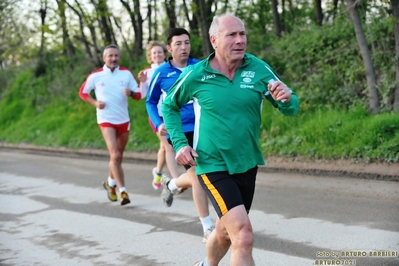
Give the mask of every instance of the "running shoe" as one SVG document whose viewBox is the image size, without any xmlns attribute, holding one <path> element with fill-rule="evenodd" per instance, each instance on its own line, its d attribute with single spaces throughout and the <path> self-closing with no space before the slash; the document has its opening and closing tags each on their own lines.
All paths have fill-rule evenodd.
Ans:
<svg viewBox="0 0 399 266">
<path fill-rule="evenodd" d="M 116 188 L 116 186 L 111 187 L 110 185 L 109 187 L 108 180 L 107 180 L 103 182 L 103 186 L 107 191 L 107 195 L 110 201 L 117 201 L 117 195 L 115 190 Z"/>
<path fill-rule="evenodd" d="M 121 205 L 125 205 L 130 203 L 129 197 L 127 193 L 128 192 L 123 191 L 122 193 L 121 191 L 120 198 Z"/>
<path fill-rule="evenodd" d="M 153 168 L 152 172 L 153 178 L 152 183 L 152 187 L 156 190 L 157 190 L 162 186 L 161 182 L 162 176 L 158 173 L 157 173 L 156 169 L 157 171 L 156 167 L 154 168 Z"/>
<path fill-rule="evenodd" d="M 206 244 L 207 241 L 210 235 L 211 234 L 215 227 L 213 225 L 211 228 L 207 229 L 203 236 L 202 242 Z"/>
<path fill-rule="evenodd" d="M 195 263 L 194 266 L 204 266 L 205 264 L 205 262 L 203 261 L 199 261 Z"/>
<path fill-rule="evenodd" d="M 161 194 L 161 197 L 165 206 L 169 207 L 172 205 L 173 201 L 173 196 L 174 194 L 178 194 L 179 192 L 178 190 L 172 191 L 168 188 L 168 184 L 172 178 L 167 174 L 162 174 L 162 178 L 161 181 L 163 188 L 163 190 Z"/>
</svg>

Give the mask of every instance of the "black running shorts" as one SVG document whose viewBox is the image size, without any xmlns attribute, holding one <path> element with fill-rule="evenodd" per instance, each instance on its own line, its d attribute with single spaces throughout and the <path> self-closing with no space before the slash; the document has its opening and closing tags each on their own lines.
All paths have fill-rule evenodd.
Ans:
<svg viewBox="0 0 399 266">
<path fill-rule="evenodd" d="M 256 166 L 243 173 L 230 175 L 227 171 L 214 172 L 206 174 L 198 175 L 199 181 L 213 205 L 219 217 L 220 218 L 231 209 L 240 205 L 244 205 L 248 214 L 251 207 L 254 195 L 256 178 L 258 167 Z"/>
</svg>

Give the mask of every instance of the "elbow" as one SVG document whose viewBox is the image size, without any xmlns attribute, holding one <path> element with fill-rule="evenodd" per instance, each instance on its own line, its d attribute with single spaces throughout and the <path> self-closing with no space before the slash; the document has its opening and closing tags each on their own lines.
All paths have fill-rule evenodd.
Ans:
<svg viewBox="0 0 399 266">
<path fill-rule="evenodd" d="M 87 101 L 87 100 L 89 96 L 90 95 L 85 93 L 79 92 L 79 96 L 82 100 Z"/>
</svg>

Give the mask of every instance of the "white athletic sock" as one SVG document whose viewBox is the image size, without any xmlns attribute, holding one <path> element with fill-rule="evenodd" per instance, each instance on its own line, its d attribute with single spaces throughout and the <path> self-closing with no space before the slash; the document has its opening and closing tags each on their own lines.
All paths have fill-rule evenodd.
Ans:
<svg viewBox="0 0 399 266">
<path fill-rule="evenodd" d="M 111 187 L 117 186 L 116 185 L 115 179 L 112 179 L 109 175 L 108 180 L 108 185 Z"/>
<path fill-rule="evenodd" d="M 200 266 L 210 266 L 210 265 L 205 258 L 202 262 L 201 260 L 201 264 L 197 264 Z"/>
<path fill-rule="evenodd" d="M 168 184 L 168 186 L 169 190 L 174 191 L 178 189 L 178 188 L 175 182 L 175 179 L 171 179 Z"/>
<path fill-rule="evenodd" d="M 122 187 L 120 188 L 119 189 L 120 194 L 122 192 L 126 192 L 126 188 L 125 187 Z"/>
<path fill-rule="evenodd" d="M 204 234 L 209 228 L 214 227 L 213 223 L 210 217 L 211 216 L 206 216 L 208 217 L 199 218 L 203 227 Z"/>
</svg>

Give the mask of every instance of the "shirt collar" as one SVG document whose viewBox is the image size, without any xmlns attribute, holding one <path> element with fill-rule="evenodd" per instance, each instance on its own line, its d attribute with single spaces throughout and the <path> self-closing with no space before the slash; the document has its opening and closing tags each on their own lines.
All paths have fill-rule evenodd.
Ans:
<svg viewBox="0 0 399 266">
<path fill-rule="evenodd" d="M 106 71 L 111 72 L 111 69 L 105 64 L 104 63 L 103 69 Z M 119 64 L 115 69 L 114 71 L 117 70 L 119 70 Z"/>
<path fill-rule="evenodd" d="M 210 67 L 210 63 L 209 65 L 211 59 L 215 57 L 215 52 L 213 52 L 205 59 L 204 59 L 206 62 L 206 67 L 208 68 L 208 72 L 209 70 L 213 71 L 214 70 Z M 244 61 L 242 66 L 241 67 L 246 65 L 249 61 L 249 58 L 247 53 L 245 53 L 244 56 L 243 61 Z"/>
</svg>

